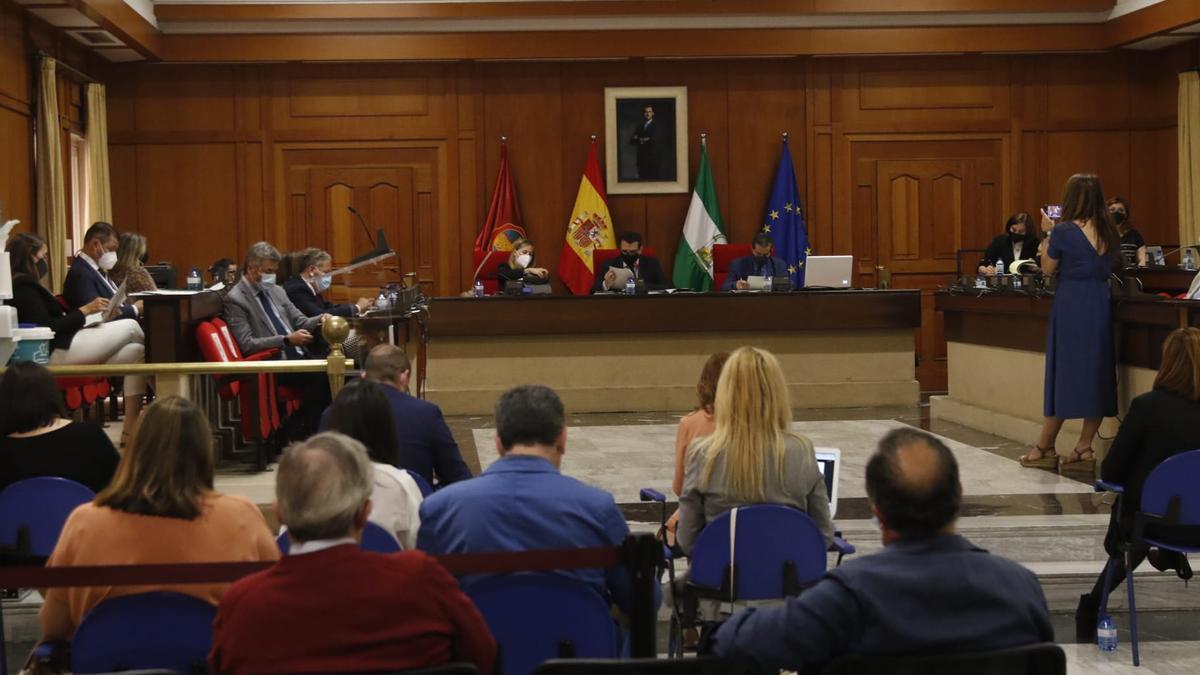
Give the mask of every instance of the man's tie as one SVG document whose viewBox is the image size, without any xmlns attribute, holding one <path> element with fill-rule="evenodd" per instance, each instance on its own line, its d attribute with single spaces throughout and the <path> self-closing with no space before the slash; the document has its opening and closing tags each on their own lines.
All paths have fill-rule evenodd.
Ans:
<svg viewBox="0 0 1200 675">
<path fill-rule="evenodd" d="M 291 333 L 286 327 L 274 308 L 265 291 L 260 290 L 257 295 L 259 301 L 263 308 L 277 335 L 285 337 Z M 297 347 L 285 344 L 283 351 L 285 358 L 297 357 L 302 355 Z"/>
</svg>

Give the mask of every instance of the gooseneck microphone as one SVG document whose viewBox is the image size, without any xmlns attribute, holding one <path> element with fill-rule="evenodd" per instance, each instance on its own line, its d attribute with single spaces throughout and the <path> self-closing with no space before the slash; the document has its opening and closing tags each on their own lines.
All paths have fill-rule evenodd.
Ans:
<svg viewBox="0 0 1200 675">
<path fill-rule="evenodd" d="M 373 249 L 375 246 L 375 242 L 370 234 L 369 229 L 362 215 L 351 205 L 347 205 L 347 210 L 356 216 L 362 227 Z"/>
</svg>

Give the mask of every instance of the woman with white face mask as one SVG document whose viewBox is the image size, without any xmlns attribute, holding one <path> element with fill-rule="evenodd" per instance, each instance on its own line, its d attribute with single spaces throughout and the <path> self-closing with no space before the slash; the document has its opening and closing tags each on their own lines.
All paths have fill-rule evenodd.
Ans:
<svg viewBox="0 0 1200 675">
<path fill-rule="evenodd" d="M 526 238 L 520 238 L 513 242 L 513 249 L 507 263 L 500 263 L 497 272 L 499 279 L 506 281 L 522 281 L 527 284 L 549 284 L 549 272 L 546 268 L 534 267 L 534 247 L 532 241 Z"/>
</svg>

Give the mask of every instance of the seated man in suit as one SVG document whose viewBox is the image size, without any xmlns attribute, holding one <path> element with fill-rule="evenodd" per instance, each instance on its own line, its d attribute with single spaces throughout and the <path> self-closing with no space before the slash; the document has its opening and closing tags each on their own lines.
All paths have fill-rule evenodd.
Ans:
<svg viewBox="0 0 1200 675">
<path fill-rule="evenodd" d="M 312 357 L 306 349 L 327 315 L 307 317 L 292 304 L 285 293 L 275 282 L 281 256 L 278 250 L 267 242 L 259 242 L 250 246 L 246 253 L 243 277 L 225 294 L 223 314 L 241 351 L 247 355 L 270 349 L 280 349 L 280 359 L 303 359 Z M 276 374 L 278 384 L 303 388 L 304 396 L 300 409 L 303 425 L 301 431 L 305 437 L 316 431 L 321 413 L 332 400 L 325 372 Z"/>
<path fill-rule="evenodd" d="M 560 473 L 567 436 L 563 403 L 552 389 L 538 385 L 522 385 L 506 391 L 495 405 L 496 449 L 500 457 L 479 476 L 441 489 L 422 502 L 417 547 L 431 555 L 618 546 L 630 530 L 612 495 Z M 628 614 L 631 606 L 631 585 L 623 568 L 566 570 L 554 573 L 584 583 Z M 480 580 L 480 576 L 462 578 L 464 590 Z"/>
<path fill-rule="evenodd" d="M 97 298 L 111 299 L 119 288 L 109 277 L 108 272 L 116 265 L 119 240 L 118 232 L 110 223 L 96 222 L 85 232 L 83 246 L 73 261 L 64 280 L 63 295 L 71 307 L 77 309 L 87 305 Z M 142 308 L 142 300 L 121 307 L 121 318 L 137 319 Z"/>
<path fill-rule="evenodd" d="M 386 385 L 384 389 L 392 409 L 400 451 L 394 465 L 421 475 L 428 483 L 443 486 L 473 477 L 467 466 L 438 406 L 410 395 L 408 389 L 411 367 L 407 355 L 397 345 L 381 344 L 373 348 L 367 356 L 364 365 L 364 377 Z M 327 429 L 328 415 L 328 410 L 321 418 L 321 430 Z"/>
<path fill-rule="evenodd" d="M 324 433 L 287 449 L 281 457 L 276 478 L 276 512 L 291 541 L 290 552 L 270 568 L 236 581 L 224 594 L 213 625 L 213 640 L 209 659 L 212 672 L 226 674 L 281 672 L 399 672 L 459 662 L 473 663 L 481 673 L 491 673 L 498 649 L 482 616 L 439 562 L 418 551 L 386 555 L 362 550 L 360 543 L 372 504 L 373 467 L 363 444 L 340 433 Z"/>
<path fill-rule="evenodd" d="M 326 314 L 344 317 L 354 317 L 360 315 L 371 305 L 370 298 L 360 298 L 354 303 L 333 304 L 322 296 L 332 286 L 332 278 L 329 273 L 333 269 L 330 253 L 318 248 L 306 248 L 299 257 L 299 272 L 286 280 L 284 287 L 289 299 L 303 314 L 310 317 Z"/>
<path fill-rule="evenodd" d="M 619 243 L 620 255 L 616 258 L 606 261 L 595 272 L 596 280 L 592 292 L 607 291 L 622 291 L 625 284 L 617 282 L 614 270 L 620 268 L 631 270 L 635 278 L 643 281 L 646 290 L 662 290 L 669 286 L 665 279 L 662 268 L 658 260 L 651 256 L 642 255 L 642 236 L 635 232 L 625 232 L 620 236 Z"/>
<path fill-rule="evenodd" d="M 1011 273 L 1014 263 L 1019 260 L 1031 259 L 1035 261 L 1035 268 L 1039 241 L 1031 230 L 1033 223 L 1029 214 L 1022 212 L 1010 217 L 1005 226 L 1005 233 L 995 237 L 988 247 L 979 265 L 978 272 L 984 275 L 995 275 L 997 271 L 997 262 L 1003 261 L 1006 272 Z"/>
<path fill-rule="evenodd" d="M 751 276 L 759 276 L 775 278 L 789 278 L 788 264 L 783 260 L 772 255 L 774 244 L 769 234 L 760 231 L 752 240 L 752 255 L 736 259 L 731 264 L 730 271 L 722 286 L 721 291 L 750 289 L 747 279 Z"/>
<path fill-rule="evenodd" d="M 1015 562 L 985 552 L 954 532 L 962 492 L 956 460 L 944 443 L 926 432 L 906 427 L 884 435 L 866 468 L 866 488 L 873 513 L 880 522 L 884 551 L 853 559 L 830 571 L 813 586 L 777 607 L 747 610 L 732 617 L 715 633 L 714 649 L 721 656 L 748 660 L 761 671 L 804 670 L 847 653 L 870 654 L 982 651 L 1053 641 L 1054 637 L 1045 598 L 1035 574 Z"/>
</svg>

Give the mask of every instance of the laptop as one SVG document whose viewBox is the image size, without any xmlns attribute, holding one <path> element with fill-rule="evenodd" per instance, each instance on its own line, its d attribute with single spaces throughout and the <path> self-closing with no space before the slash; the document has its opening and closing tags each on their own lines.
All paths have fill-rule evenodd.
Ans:
<svg viewBox="0 0 1200 675">
<path fill-rule="evenodd" d="M 809 288 L 851 288 L 853 256 L 846 255 L 844 256 L 808 256 L 806 260 L 804 287 Z"/>
<path fill-rule="evenodd" d="M 819 469 L 823 476 L 830 504 L 830 518 L 836 517 L 838 488 L 840 467 L 840 448 L 814 447 L 815 454 Z"/>
</svg>

